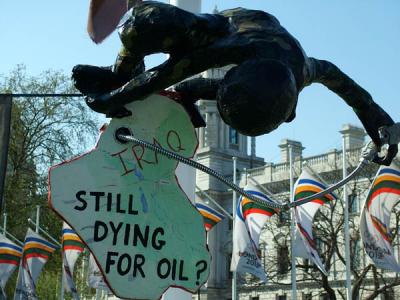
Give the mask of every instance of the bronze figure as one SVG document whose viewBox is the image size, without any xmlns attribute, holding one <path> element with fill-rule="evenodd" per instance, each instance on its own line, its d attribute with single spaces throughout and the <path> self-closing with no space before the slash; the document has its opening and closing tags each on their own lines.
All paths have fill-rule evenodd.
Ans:
<svg viewBox="0 0 400 300">
<path fill-rule="evenodd" d="M 240 8 L 226 10 L 216 14 L 193 14 L 171 5 L 152 1 L 146 1 L 135 6 L 129 10 L 122 20 L 119 29 L 120 37 L 123 45 L 114 65 L 109 68 L 79 65 L 74 68 L 73 77 L 77 88 L 87 96 L 87 103 L 93 110 L 115 117 L 122 117 L 130 114 L 122 105 L 133 101 L 142 100 L 152 93 L 156 93 L 173 85 L 178 84 L 175 88 L 183 97 L 185 107 L 192 112 L 195 125 L 204 125 L 203 121 L 194 108 L 194 102 L 200 99 L 216 99 L 221 116 L 226 123 L 243 134 L 253 136 L 261 135 L 272 131 L 284 122 L 289 122 L 294 119 L 298 96 L 303 88 L 315 82 L 321 83 L 338 95 L 353 109 L 378 148 L 382 145 L 378 130 L 381 126 L 391 126 L 395 123 L 391 118 L 379 105 L 375 103 L 369 93 L 332 63 L 307 56 L 298 41 L 282 27 L 275 17 L 263 11 Z M 181 81 L 208 69 L 221 67 L 233 65 L 224 78 L 220 79 L 197 78 Z M 145 71 L 143 60 L 145 56 L 160 52 L 170 54 L 169 59 L 165 63 Z M 390 164 L 397 152 L 397 144 L 391 144 L 385 157 L 375 159 L 379 164 Z"/>
</svg>

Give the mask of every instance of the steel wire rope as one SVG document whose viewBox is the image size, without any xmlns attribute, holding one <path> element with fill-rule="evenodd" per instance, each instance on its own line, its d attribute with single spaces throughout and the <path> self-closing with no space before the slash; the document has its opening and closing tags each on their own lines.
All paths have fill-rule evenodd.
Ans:
<svg viewBox="0 0 400 300">
<path fill-rule="evenodd" d="M 337 183 L 318 193 L 298 200 L 294 202 L 283 204 L 277 203 L 272 200 L 269 202 L 263 200 L 250 194 L 214 170 L 203 165 L 197 162 L 170 151 L 158 146 L 137 138 L 132 135 L 126 135 L 126 128 L 119 128 L 115 134 L 117 139 L 122 142 L 133 142 L 169 158 L 173 159 L 204 172 L 213 177 L 219 180 L 243 196 L 265 207 L 276 210 L 286 210 L 309 202 L 327 194 L 347 183 L 360 172 L 363 167 L 369 163 L 369 157 L 371 157 L 370 153 L 366 154 L 367 150 L 362 154 L 362 158 L 356 169 L 351 172 L 348 176 Z"/>
</svg>

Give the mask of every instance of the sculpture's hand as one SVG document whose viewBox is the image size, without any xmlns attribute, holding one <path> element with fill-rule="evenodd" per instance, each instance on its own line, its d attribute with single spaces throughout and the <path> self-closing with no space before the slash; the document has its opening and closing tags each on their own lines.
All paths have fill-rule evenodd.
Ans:
<svg viewBox="0 0 400 300">
<path fill-rule="evenodd" d="M 379 130 L 380 141 L 381 145 L 377 148 L 380 150 L 380 146 L 388 145 L 388 149 L 384 156 L 380 157 L 381 156 L 377 156 L 372 160 L 381 165 L 390 165 L 392 161 L 396 155 L 398 151 L 398 144 L 400 141 L 400 123 L 396 123 L 392 125 L 380 127 Z"/>
</svg>

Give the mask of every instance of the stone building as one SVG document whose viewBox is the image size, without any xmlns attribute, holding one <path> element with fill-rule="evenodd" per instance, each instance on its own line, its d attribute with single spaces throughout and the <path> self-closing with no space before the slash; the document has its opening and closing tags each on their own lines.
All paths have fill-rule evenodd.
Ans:
<svg viewBox="0 0 400 300">
<path fill-rule="evenodd" d="M 289 149 L 292 149 L 295 180 L 299 176 L 303 168 L 308 168 L 329 185 L 339 181 L 342 175 L 342 150 L 334 149 L 322 154 L 309 157 L 302 156 L 303 147 L 301 142 L 285 139 L 280 143 L 281 159 L 279 163 L 266 162 L 261 158 L 255 156 L 254 139 L 250 154 L 247 153 L 249 139 L 239 134 L 224 123 L 219 116 L 215 101 L 201 100 L 198 105 L 208 127 L 199 129 L 199 148 L 197 154 L 197 161 L 217 171 L 229 179 L 233 178 L 232 157 L 237 157 L 237 181 L 242 188 L 249 180 L 266 193 L 281 201 L 288 201 L 290 188 L 289 177 Z M 280 300 L 291 299 L 289 215 L 285 213 L 271 218 L 260 239 L 267 275 L 271 277 L 267 284 L 259 284 L 248 276 L 238 278 L 238 300 L 265 300 L 269 299 Z M 202 287 L 200 299 L 217 300 L 231 299 L 232 275 L 229 271 L 232 242 L 232 223 L 226 219 L 214 227 L 208 234 L 208 243 L 212 258 L 211 273 L 206 287 Z M 362 247 L 358 231 L 359 213 L 370 184 L 378 168 L 372 164 L 363 170 L 362 174 L 347 185 L 349 204 L 352 266 L 357 274 L 352 276 L 354 286 L 357 278 L 369 263 Z M 297 299 L 331 299 L 321 286 L 320 275 L 308 260 L 297 258 L 297 265 L 302 267 L 297 269 Z M 198 201 L 207 200 L 204 193 L 211 197 L 228 211 L 232 213 L 232 191 L 216 179 L 198 171 L 196 175 L 196 180 Z M 327 281 L 336 294 L 337 299 L 346 294 L 345 287 L 345 272 L 344 255 L 344 243 L 343 230 L 337 236 L 338 250 L 329 261 L 331 265 Z M 352 171 L 359 162 L 361 148 L 364 144 L 365 131 L 361 128 L 347 124 L 340 130 L 347 151 L 346 155 L 348 172 Z M 370 271 L 362 283 L 361 289 L 357 291 L 359 299 L 367 299 L 374 289 L 374 279 Z M 343 208 L 340 190 L 333 224 L 337 223 L 342 225 Z M 400 283 L 394 272 L 379 272 L 381 285 L 383 281 Z M 388 288 L 386 292 L 379 295 L 380 299 L 396 299 L 400 294 L 395 288 Z M 211 70 L 204 76 L 221 76 L 222 70 Z M 325 206 L 321 211 L 328 216 L 331 210 Z M 399 257 L 397 237 L 396 244 L 396 252 Z M 321 242 L 322 253 L 325 245 Z M 316 236 L 319 242 L 317 231 Z"/>
</svg>

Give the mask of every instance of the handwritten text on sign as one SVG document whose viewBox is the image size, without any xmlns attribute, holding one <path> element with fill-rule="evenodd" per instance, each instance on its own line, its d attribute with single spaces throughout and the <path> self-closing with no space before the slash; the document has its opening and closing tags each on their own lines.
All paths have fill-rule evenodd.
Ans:
<svg viewBox="0 0 400 300">
<path fill-rule="evenodd" d="M 175 175 L 176 162 L 138 145 L 117 142 L 114 132 L 121 127 L 127 128 L 136 136 L 186 157 L 193 156 L 197 143 L 195 133 L 188 117 L 179 105 L 162 96 L 155 95 L 144 101 L 134 102 L 128 107 L 133 113 L 133 117 L 113 120 L 101 136 L 96 149 L 78 159 L 53 167 L 50 172 L 51 205 L 78 233 L 93 253 L 108 283 L 116 295 L 123 298 L 140 299 L 158 299 L 169 286 L 176 286 L 195 292 L 207 279 L 209 271 L 210 257 L 206 247 L 205 235 L 202 218 L 179 187 Z"/>
</svg>

